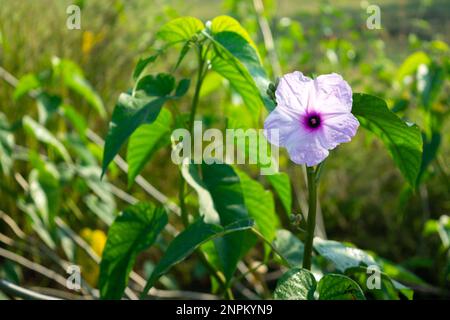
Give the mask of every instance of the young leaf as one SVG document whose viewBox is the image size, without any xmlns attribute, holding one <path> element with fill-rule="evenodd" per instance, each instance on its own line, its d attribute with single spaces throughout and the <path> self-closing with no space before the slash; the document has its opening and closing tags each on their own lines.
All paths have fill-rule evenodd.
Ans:
<svg viewBox="0 0 450 320">
<path fill-rule="evenodd" d="M 127 150 L 127 162 L 129 166 L 128 175 L 128 185 L 131 186 L 135 178 L 158 149 L 169 144 L 170 142 L 170 136 L 172 121 L 172 116 L 169 110 L 162 109 L 156 120 L 150 124 L 145 124 L 141 126 L 131 135 Z"/>
<path fill-rule="evenodd" d="M 167 214 L 162 207 L 156 208 L 152 205 L 144 203 L 139 203 L 125 209 L 120 216 L 116 218 L 109 230 L 106 244 L 104 249 L 100 266 L 99 284 L 100 294 L 102 299 L 121 299 L 128 282 L 128 278 L 138 254 L 148 248 L 154 243 L 156 238 L 168 222 Z"/>
<path fill-rule="evenodd" d="M 144 70 L 148 65 L 152 63 L 157 59 L 158 55 L 156 54 L 143 59 L 141 57 L 139 60 L 133 72 L 133 78 L 135 81 L 138 80 L 138 79 Z"/>
<path fill-rule="evenodd" d="M 338 270 L 342 272 L 350 268 L 359 266 L 362 264 L 367 266 L 372 265 L 377 265 L 374 259 L 364 251 L 357 248 L 347 246 L 342 243 L 335 241 L 330 240 L 326 240 L 316 237 L 315 236 L 313 245 L 315 250 L 322 256 L 333 263 Z"/>
<path fill-rule="evenodd" d="M 314 300 L 314 293 L 316 289 L 317 284 L 315 279 L 312 273 L 306 269 L 300 268 L 293 268 L 288 271 L 278 280 L 276 288 L 274 294 L 274 298 L 278 300 Z"/>
<path fill-rule="evenodd" d="M 179 234 L 169 245 L 163 257 L 153 271 L 148 280 L 142 295 L 144 297 L 160 276 L 167 272 L 170 268 L 183 260 L 187 257 L 197 248 L 201 245 L 211 240 L 228 235 L 235 232 L 250 229 L 253 225 L 253 221 L 246 219 L 247 220 L 236 221 L 229 225 L 224 227 L 214 224 L 205 223 L 201 217 Z"/>
<path fill-rule="evenodd" d="M 374 133 L 381 139 L 388 149 L 401 173 L 413 188 L 416 184 L 417 178 L 420 170 L 422 158 L 422 137 L 419 128 L 415 125 L 409 125 L 403 121 L 395 114 L 389 110 L 384 100 L 371 95 L 355 93 L 353 96 L 353 104 L 352 111 L 363 126 Z"/>
<path fill-rule="evenodd" d="M 211 31 L 214 35 L 224 31 L 233 32 L 239 35 L 243 38 L 254 48 L 257 54 L 257 48 L 255 44 L 246 30 L 241 25 L 237 20 L 229 16 L 225 15 L 221 15 L 214 18 L 211 22 Z"/>
<path fill-rule="evenodd" d="M 195 35 L 201 31 L 205 28 L 203 23 L 199 19 L 192 17 L 187 16 L 185 17 L 181 17 L 170 21 L 162 26 L 157 34 L 158 37 L 164 40 L 169 44 L 188 41 L 192 39 L 194 35 Z"/>
<path fill-rule="evenodd" d="M 114 158 L 119 151 L 121 146 L 128 138 L 140 125 L 145 123 L 149 124 L 155 121 L 160 112 L 161 108 L 168 98 L 167 97 L 147 98 L 136 98 L 126 93 L 122 93 L 116 106 L 113 113 L 105 143 L 104 149 L 102 169 L 102 174 L 103 176 L 109 164 Z"/>
<path fill-rule="evenodd" d="M 318 284 L 319 300 L 365 300 L 365 297 L 361 289 L 357 283 L 351 279 L 343 275 L 337 274 L 327 274 L 320 280 Z"/>
</svg>

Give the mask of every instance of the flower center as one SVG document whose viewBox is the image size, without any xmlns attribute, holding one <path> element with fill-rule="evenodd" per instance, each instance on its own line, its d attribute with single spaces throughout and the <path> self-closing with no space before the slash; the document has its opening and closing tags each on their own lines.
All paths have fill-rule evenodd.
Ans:
<svg viewBox="0 0 450 320">
<path fill-rule="evenodd" d="M 312 115 L 308 117 L 307 122 L 308 126 L 311 128 L 316 128 L 320 126 L 321 121 L 319 116 L 317 115 Z"/>
</svg>

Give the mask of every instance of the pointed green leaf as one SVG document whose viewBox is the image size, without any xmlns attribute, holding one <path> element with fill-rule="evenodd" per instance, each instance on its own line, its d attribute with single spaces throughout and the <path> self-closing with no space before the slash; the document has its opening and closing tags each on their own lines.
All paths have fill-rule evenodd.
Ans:
<svg viewBox="0 0 450 320">
<path fill-rule="evenodd" d="M 172 116 L 169 110 L 162 109 L 156 120 L 150 124 L 145 124 L 141 126 L 131 135 L 127 150 L 127 162 L 129 166 L 128 173 L 128 181 L 129 187 L 133 183 L 136 177 L 144 167 L 146 163 L 150 160 L 153 154 L 160 148 L 169 144 L 170 142 L 170 137 L 172 121 Z"/>
<path fill-rule="evenodd" d="M 104 174 L 109 164 L 114 158 L 119 151 L 121 146 L 128 138 L 140 125 L 145 123 L 149 124 L 156 120 L 164 103 L 167 101 L 167 97 L 149 98 L 136 98 L 128 94 L 124 93 L 120 95 L 119 100 L 114 110 L 105 142 L 102 169 L 102 175 Z"/>
<path fill-rule="evenodd" d="M 422 138 L 420 130 L 416 125 L 409 125 L 402 120 L 394 113 L 389 110 L 384 100 L 377 97 L 365 94 L 355 93 L 353 96 L 353 103 L 352 112 L 359 120 L 362 126 L 376 134 L 383 142 L 389 151 L 394 161 L 404 177 L 411 186 L 415 187 L 421 165 L 423 148 L 422 143 Z"/>
<path fill-rule="evenodd" d="M 152 63 L 157 59 L 158 55 L 153 55 L 143 59 L 141 58 L 140 58 L 134 69 L 133 74 L 133 79 L 136 80 L 138 79 L 144 70 L 148 65 Z"/>
<path fill-rule="evenodd" d="M 100 266 L 99 284 L 100 294 L 102 299 L 121 299 L 128 282 L 128 278 L 136 259 L 137 255 L 148 248 L 155 242 L 156 238 L 168 222 L 167 214 L 162 207 L 156 208 L 152 205 L 145 203 L 139 203 L 125 209 L 122 213 L 114 222 L 109 229 L 107 241 L 104 249 Z"/>
</svg>

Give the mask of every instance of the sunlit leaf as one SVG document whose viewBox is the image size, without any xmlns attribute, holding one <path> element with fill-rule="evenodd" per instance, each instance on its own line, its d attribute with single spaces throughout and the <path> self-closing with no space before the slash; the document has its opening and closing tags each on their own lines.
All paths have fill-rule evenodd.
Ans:
<svg viewBox="0 0 450 320">
<path fill-rule="evenodd" d="M 362 126 L 376 134 L 383 142 L 392 156 L 397 166 L 409 184 L 414 187 L 420 170 L 422 158 L 422 138 L 420 130 L 416 125 L 409 125 L 402 120 L 395 114 L 389 110 L 384 100 L 377 97 L 365 94 L 357 93 L 353 95 L 353 103 L 352 112 L 356 115 Z"/>
<path fill-rule="evenodd" d="M 120 95 L 117 105 L 114 110 L 105 142 L 102 169 L 103 170 L 102 175 L 104 174 L 109 164 L 114 158 L 119 151 L 121 146 L 140 125 L 145 123 L 149 124 L 156 120 L 164 103 L 167 101 L 167 97 L 147 98 L 136 98 L 128 94 L 124 93 Z"/>
<path fill-rule="evenodd" d="M 348 246 L 338 241 L 326 240 L 316 237 L 315 237 L 313 242 L 314 248 L 319 254 L 328 260 L 332 262 L 339 271 L 343 272 L 347 269 L 354 267 L 357 267 L 361 265 L 369 266 L 370 265 L 377 265 L 374 259 L 364 251 L 360 249 Z"/>
<path fill-rule="evenodd" d="M 266 175 L 267 180 L 268 180 L 278 195 L 284 208 L 287 215 L 290 216 L 292 208 L 292 194 L 290 180 L 289 176 L 285 172 L 281 172 L 271 175 Z"/>
<path fill-rule="evenodd" d="M 244 198 L 245 204 L 249 212 L 250 217 L 255 220 L 256 227 L 261 233 L 267 241 L 272 242 L 275 238 L 275 234 L 280 222 L 275 210 L 273 195 L 270 191 L 264 189 L 264 187 L 257 181 L 252 179 L 245 173 L 239 170 L 235 170 L 239 177 Z M 267 252 L 269 252 L 269 248 L 267 248 Z"/>
<path fill-rule="evenodd" d="M 201 31 L 205 28 L 203 23 L 199 19 L 192 17 L 187 16 L 174 19 L 170 21 L 161 27 L 157 34 L 158 37 L 164 40 L 170 44 L 174 43 L 187 41 L 192 39 L 192 37 Z"/>
<path fill-rule="evenodd" d="M 128 173 L 128 184 L 131 185 L 136 177 L 144 167 L 146 163 L 150 160 L 153 154 L 160 148 L 169 144 L 170 142 L 170 137 L 172 121 L 172 116 L 169 110 L 162 109 L 156 120 L 150 124 L 145 124 L 141 126 L 131 135 L 128 146 L 127 153 L 127 162 L 129 166 Z"/>
</svg>

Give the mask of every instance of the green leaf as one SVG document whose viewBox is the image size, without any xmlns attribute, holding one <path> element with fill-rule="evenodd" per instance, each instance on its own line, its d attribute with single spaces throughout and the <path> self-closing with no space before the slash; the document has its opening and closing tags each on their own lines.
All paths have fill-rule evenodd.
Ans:
<svg viewBox="0 0 450 320">
<path fill-rule="evenodd" d="M 380 280 L 380 288 L 368 288 L 367 286 L 373 279 L 368 278 L 376 275 L 372 271 L 368 271 L 366 267 L 356 267 L 347 269 L 346 274 L 350 276 L 357 281 L 359 285 L 365 292 L 366 296 L 370 296 L 378 300 L 400 300 L 399 292 L 409 299 L 412 298 L 413 292 L 412 290 L 393 280 L 387 275 L 383 272 L 379 272 Z"/>
<path fill-rule="evenodd" d="M 192 17 L 187 16 L 185 17 L 181 17 L 170 21 L 161 27 L 158 33 L 157 32 L 157 37 L 164 40 L 170 44 L 187 41 L 192 39 L 194 35 L 195 35 L 201 31 L 205 28 L 203 23 L 198 18 Z"/>
<path fill-rule="evenodd" d="M 53 58 L 52 61 L 55 76 L 60 78 L 66 86 L 83 97 L 86 101 L 89 104 L 95 109 L 102 118 L 106 117 L 106 112 L 102 101 L 100 97 L 94 89 L 87 80 L 86 80 L 82 71 L 73 61 L 62 59 L 57 58 Z"/>
<path fill-rule="evenodd" d="M 431 107 L 438 97 L 441 90 L 444 86 L 446 75 L 445 68 L 441 67 L 434 63 L 431 63 L 427 70 L 426 74 L 424 78 L 424 85 L 421 89 L 421 96 L 423 105 L 427 108 Z"/>
<path fill-rule="evenodd" d="M 114 222 L 109 229 L 107 241 L 104 249 L 100 266 L 99 284 L 100 294 L 102 299 L 121 299 L 128 282 L 128 278 L 138 254 L 148 248 L 155 242 L 156 238 L 168 222 L 167 214 L 162 207 L 156 208 L 152 205 L 144 203 L 139 203 L 125 209 L 122 213 Z"/>
<path fill-rule="evenodd" d="M 175 96 L 180 97 L 186 94 L 189 88 L 190 84 L 190 79 L 181 79 L 176 89 Z"/>
<path fill-rule="evenodd" d="M 27 74 L 20 78 L 13 95 L 14 100 L 18 100 L 19 99 L 30 92 L 31 91 L 40 88 L 42 84 L 41 83 L 38 76 L 34 74 Z"/>
<path fill-rule="evenodd" d="M 36 169 L 34 169 L 30 172 L 28 181 L 29 185 L 29 192 L 32 200 L 46 227 L 50 229 L 54 228 L 54 217 L 58 214 L 61 197 L 61 191 L 59 183 L 59 174 L 53 163 L 43 161 L 36 155 L 34 155 L 32 160 L 30 161 Z"/>
<path fill-rule="evenodd" d="M 415 125 L 409 125 L 402 120 L 395 114 L 389 110 L 384 100 L 374 96 L 357 93 L 353 95 L 353 106 L 352 111 L 363 126 L 377 135 L 383 142 L 392 156 L 397 166 L 409 184 L 414 187 L 420 170 L 422 158 L 422 137 L 419 128 Z"/>
<path fill-rule="evenodd" d="M 337 274 L 327 274 L 320 280 L 318 284 L 319 300 L 365 300 L 365 297 L 361 289 L 357 283 L 351 279 L 343 275 Z"/>
<path fill-rule="evenodd" d="M 173 90 L 175 86 L 175 79 L 172 75 L 165 73 L 160 73 L 155 76 L 153 75 L 148 75 L 143 77 L 137 82 L 136 87 L 136 94 L 139 98 L 140 92 L 141 91 L 145 93 L 145 96 L 150 96 L 163 97 L 169 95 Z"/>
<path fill-rule="evenodd" d="M 148 65 L 152 63 L 157 59 L 158 55 L 157 53 L 156 55 L 152 55 L 144 59 L 140 58 L 133 72 L 133 79 L 136 80 L 138 79 L 144 70 Z"/>
<path fill-rule="evenodd" d="M 315 279 L 312 273 L 306 269 L 300 268 L 293 268 L 288 271 L 278 280 L 276 288 L 274 292 L 274 298 L 278 300 L 314 300 L 314 293 L 316 289 L 317 284 Z"/>
<path fill-rule="evenodd" d="M 229 225 L 237 221 L 250 218 L 249 212 L 246 207 L 242 188 L 239 177 L 230 165 L 224 164 L 201 164 L 202 175 L 201 179 L 197 166 L 192 163 L 186 158 L 182 166 L 182 173 L 188 184 L 192 186 L 198 194 L 199 200 L 200 213 L 205 219 L 206 223 L 219 223 L 223 226 Z M 220 266 L 227 280 L 230 280 L 236 269 L 237 263 L 254 244 L 256 239 L 251 233 L 245 232 L 238 232 L 216 240 L 215 245 L 218 256 L 213 258 L 220 261 Z"/>
<path fill-rule="evenodd" d="M 53 114 L 57 111 L 60 106 L 62 102 L 62 98 L 60 96 L 54 95 L 49 94 L 45 92 L 40 92 L 37 98 L 37 104 L 39 117 L 39 121 L 40 123 L 44 123 L 48 120 L 49 116 Z"/>
<path fill-rule="evenodd" d="M 172 116 L 169 110 L 162 109 L 156 120 L 150 124 L 145 124 L 141 126 L 131 135 L 128 146 L 127 153 L 127 162 L 129 166 L 128 175 L 128 185 L 131 186 L 137 176 L 151 158 L 154 153 L 160 148 L 169 144 L 170 143 L 170 139 L 172 120 Z"/>
<path fill-rule="evenodd" d="M 62 105 L 62 113 L 66 119 L 70 122 L 73 127 L 78 133 L 81 138 L 84 139 L 86 135 L 86 131 L 88 127 L 85 119 L 83 115 L 77 111 L 74 107 L 67 105 Z"/>
<path fill-rule="evenodd" d="M 40 218 L 37 212 L 37 209 L 35 205 L 31 203 L 26 203 L 23 199 L 19 199 L 17 205 L 19 209 L 26 213 L 31 220 L 31 224 L 33 229 L 45 244 L 51 249 L 56 250 L 56 245 L 48 229 Z"/>
<path fill-rule="evenodd" d="M 271 175 L 266 175 L 267 180 L 268 180 L 278 195 L 288 217 L 290 216 L 292 209 L 292 194 L 290 180 L 289 176 L 285 172 L 281 172 Z"/>
<path fill-rule="evenodd" d="M 3 113 L 0 112 L 0 169 L 2 173 L 8 175 L 12 167 L 13 163 L 13 156 L 12 158 L 14 146 L 15 145 L 14 136 L 11 130 L 10 126 L 6 117 Z"/>
<path fill-rule="evenodd" d="M 276 231 L 279 226 L 279 220 L 275 210 L 273 195 L 270 191 L 264 189 L 264 187 L 258 182 L 250 178 L 247 174 L 242 171 L 234 169 L 238 175 L 240 180 L 242 190 L 244 197 L 244 201 L 249 213 L 250 217 L 255 220 L 256 226 L 257 228 L 265 238 L 265 239 L 271 243 L 275 238 Z M 266 252 L 269 253 L 270 248 L 266 248 Z"/>
<path fill-rule="evenodd" d="M 250 218 L 249 211 L 246 206 L 243 192 L 239 177 L 230 165 L 224 164 L 209 164 L 203 163 L 201 166 L 203 180 L 202 181 L 210 193 L 214 203 L 214 207 L 217 211 L 220 217 L 220 225 L 225 226 L 231 224 L 237 221 Z M 227 280 L 230 280 L 236 269 L 237 263 L 254 244 L 257 240 L 250 232 L 238 232 L 216 240 L 215 245 L 220 259 L 224 274 Z"/>
<path fill-rule="evenodd" d="M 191 41 L 186 41 L 181 50 L 178 58 L 174 68 L 174 71 L 177 70 L 180 65 L 189 51 L 191 47 L 192 43 Z"/>
<path fill-rule="evenodd" d="M 414 53 L 407 57 L 397 72 L 396 76 L 396 80 L 401 83 L 406 76 L 414 74 L 419 66 L 423 64 L 423 65 L 427 65 L 431 63 L 431 59 L 429 57 L 426 53 L 422 51 L 419 51 Z"/>
<path fill-rule="evenodd" d="M 274 245 L 278 252 L 288 261 L 290 265 L 295 266 L 301 265 L 303 260 L 304 245 L 294 234 L 287 230 L 281 229 L 277 230 Z"/>
<path fill-rule="evenodd" d="M 238 92 L 256 119 L 259 114 L 261 103 L 270 111 L 274 109 L 274 102 L 267 96 L 266 92 L 270 82 L 260 62 L 258 54 L 254 47 L 250 43 L 237 33 L 226 31 L 213 34 L 212 40 L 215 44 L 214 51 L 211 61 L 212 70 L 220 74 L 230 82 L 230 86 L 237 92 Z"/>
<path fill-rule="evenodd" d="M 184 260 L 187 257 L 197 248 L 201 245 L 211 240 L 231 234 L 236 232 L 250 229 L 253 225 L 252 221 L 247 219 L 235 222 L 229 225 L 224 227 L 214 224 L 205 223 L 202 218 L 200 218 L 185 229 L 170 243 L 164 255 L 152 273 L 148 280 L 142 295 L 145 296 L 149 290 L 154 284 L 160 276 L 164 274 L 173 266 Z"/>
<path fill-rule="evenodd" d="M 155 121 L 160 112 L 161 108 L 168 98 L 164 97 L 152 98 L 136 98 L 126 93 L 122 93 L 114 110 L 111 121 L 109 125 L 109 130 L 106 139 L 104 149 L 102 169 L 102 174 L 103 176 L 109 164 L 114 158 L 119 151 L 121 146 L 128 138 L 140 125 L 145 123 L 149 124 Z"/>
<path fill-rule="evenodd" d="M 257 48 L 255 44 L 246 30 L 241 25 L 237 20 L 229 16 L 225 15 L 221 15 L 214 18 L 211 22 L 211 31 L 213 34 L 217 34 L 221 32 L 233 32 L 237 34 L 243 38 L 255 49 L 256 53 L 258 52 Z"/>
<path fill-rule="evenodd" d="M 316 237 L 315 236 L 313 244 L 315 250 L 322 256 L 328 260 L 334 263 L 335 267 L 342 272 L 350 268 L 360 266 L 361 264 L 366 266 L 373 265 L 377 265 L 374 259 L 364 251 L 360 249 L 344 245 L 344 244 L 339 242 L 330 240 L 326 240 Z"/>
<path fill-rule="evenodd" d="M 22 121 L 24 129 L 29 133 L 33 135 L 36 139 L 54 148 L 61 156 L 66 162 L 70 163 L 72 162 L 68 152 L 62 143 L 48 130 L 43 126 L 38 123 L 29 116 L 25 116 Z"/>
</svg>

